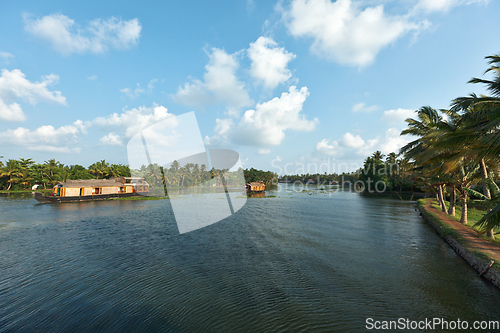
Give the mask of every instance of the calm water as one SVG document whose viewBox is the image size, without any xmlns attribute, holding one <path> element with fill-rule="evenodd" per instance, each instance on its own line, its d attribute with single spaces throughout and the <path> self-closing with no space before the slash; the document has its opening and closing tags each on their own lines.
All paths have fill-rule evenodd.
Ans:
<svg viewBox="0 0 500 333">
<path fill-rule="evenodd" d="M 38 205 L 31 196 L 0 195 L 0 331 L 81 332 L 99 331 L 246 332 L 297 331 L 351 332 L 365 331 L 365 321 L 368 316 L 380 320 L 395 320 L 401 317 L 413 320 L 440 317 L 450 320 L 500 320 L 500 292 L 480 278 L 416 213 L 411 203 L 387 197 L 365 197 L 355 193 L 318 191 L 298 193 L 279 192 L 275 198 L 253 198 L 236 214 L 214 225 L 179 236 L 169 201 L 117 201 Z"/>
</svg>

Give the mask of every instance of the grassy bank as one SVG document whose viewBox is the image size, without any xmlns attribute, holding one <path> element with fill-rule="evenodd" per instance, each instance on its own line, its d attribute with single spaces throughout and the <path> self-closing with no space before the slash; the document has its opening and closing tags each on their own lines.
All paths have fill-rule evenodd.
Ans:
<svg viewBox="0 0 500 333">
<path fill-rule="evenodd" d="M 486 236 L 481 228 L 474 226 L 474 224 L 486 214 L 486 211 L 481 209 L 471 208 L 469 207 L 467 210 L 468 223 L 466 226 L 479 233 L 479 237 L 492 241 L 492 239 L 487 237 Z M 461 204 L 457 202 L 455 216 L 447 215 L 450 218 L 458 222 L 460 222 L 462 211 Z M 431 203 L 432 207 L 438 209 L 436 210 L 441 210 L 441 208 L 436 200 L 430 199 L 423 199 Z M 500 235 L 495 235 L 495 239 L 494 242 L 500 245 Z M 500 229 L 496 228 L 495 227 L 494 232 L 496 233 L 500 231 Z M 449 202 L 445 201 L 447 208 L 449 207 Z"/>
<path fill-rule="evenodd" d="M 433 224 L 437 225 L 441 236 L 445 238 L 449 236 L 453 238 L 461 245 L 474 255 L 481 261 L 487 264 L 490 260 L 494 260 L 493 268 L 498 271 L 500 271 L 500 262 L 491 258 L 488 254 L 479 250 L 467 241 L 458 231 L 454 226 L 447 223 L 439 216 L 438 212 L 441 212 L 441 208 L 435 199 L 432 198 L 420 199 L 417 202 L 417 206 L 424 208 L 427 217 Z M 468 208 L 468 225 L 459 224 L 469 228 L 476 234 L 476 237 L 488 242 L 500 245 L 500 240 L 497 234 L 495 240 L 486 237 L 479 228 L 473 226 L 486 212 L 483 210 Z M 460 222 L 461 212 L 461 207 L 457 206 L 456 209 L 455 216 L 450 215 L 446 215 L 446 217 L 457 222 Z M 426 205 L 429 205 L 436 210 L 427 209 Z M 448 202 L 446 202 L 448 208 Z"/>
<path fill-rule="evenodd" d="M 39 189 L 35 190 L 8 190 L 10 191 L 4 190 L 0 190 L 0 193 L 30 193 L 34 192 L 47 193 L 51 193 L 52 191 L 52 189 Z"/>
</svg>

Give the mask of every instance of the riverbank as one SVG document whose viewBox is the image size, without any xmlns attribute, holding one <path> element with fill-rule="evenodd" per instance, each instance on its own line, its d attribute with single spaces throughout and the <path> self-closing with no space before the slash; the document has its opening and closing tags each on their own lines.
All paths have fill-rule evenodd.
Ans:
<svg viewBox="0 0 500 333">
<path fill-rule="evenodd" d="M 491 282 L 500 289 L 500 245 L 493 241 L 483 237 L 475 230 L 468 225 L 464 225 L 457 221 L 452 217 L 442 212 L 434 205 L 435 199 L 421 199 L 416 202 L 421 215 L 436 231 L 440 236 L 444 238 L 453 249 L 482 276 Z"/>
<path fill-rule="evenodd" d="M 50 189 L 39 189 L 35 190 L 0 190 L 0 193 L 30 193 L 35 192 L 46 193 L 50 193 L 54 190 Z"/>
</svg>

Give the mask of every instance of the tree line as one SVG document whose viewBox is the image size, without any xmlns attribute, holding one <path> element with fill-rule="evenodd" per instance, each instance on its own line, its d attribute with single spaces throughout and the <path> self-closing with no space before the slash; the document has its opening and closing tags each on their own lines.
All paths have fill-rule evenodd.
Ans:
<svg viewBox="0 0 500 333">
<path fill-rule="evenodd" d="M 200 165 L 188 163 L 182 167 L 178 161 L 173 161 L 168 169 L 157 164 L 143 165 L 138 169 L 131 170 L 128 165 L 120 164 L 111 164 L 103 160 L 94 163 L 87 168 L 80 165 L 66 165 L 52 158 L 42 163 L 37 163 L 31 158 L 21 159 L 10 159 L 5 162 L 0 161 L 0 189 L 7 190 L 30 190 L 33 185 L 37 184 L 44 188 L 49 188 L 57 182 L 63 182 L 67 180 L 82 179 L 108 179 L 112 177 L 143 177 L 153 188 L 180 187 L 187 187 L 196 186 L 214 179 L 211 185 L 220 186 L 224 185 L 231 186 L 241 186 L 243 181 L 263 181 L 269 185 L 278 174 L 268 171 L 258 170 L 253 168 L 244 170 L 239 169 L 235 172 L 230 172 L 226 169 L 213 169 L 209 170 L 205 164 Z M 243 172 L 245 180 L 241 179 L 241 171 Z"/>
<path fill-rule="evenodd" d="M 435 192 L 442 211 L 455 216 L 455 205 L 461 204 L 461 223 L 467 224 L 468 203 L 474 198 L 487 209 L 487 214 L 477 222 L 487 233 L 490 237 L 494 237 L 493 228 L 500 226 L 500 191 L 496 182 L 499 173 L 500 157 L 500 55 L 486 56 L 490 67 L 484 72 L 493 74 L 493 79 L 472 78 L 468 83 L 485 85 L 489 95 L 477 95 L 473 93 L 465 97 L 458 97 L 451 102 L 449 109 L 437 110 L 429 106 L 425 106 L 416 111 L 416 117 L 407 119 L 407 127 L 400 135 L 411 135 L 415 139 L 400 149 L 399 155 L 410 163 L 412 172 L 425 189 Z M 476 184 L 482 186 L 473 188 Z"/>
<path fill-rule="evenodd" d="M 66 165 L 54 159 L 50 159 L 42 163 L 37 163 L 32 159 L 19 158 L 21 159 L 10 159 L 4 162 L 0 161 L 0 187 L 4 190 L 24 190 L 31 189 L 33 185 L 37 184 L 44 188 L 54 184 L 55 182 L 73 179 L 100 179 L 114 177 L 123 177 L 130 176 L 130 170 L 128 166 L 121 164 L 110 164 L 103 160 L 94 163 L 87 168 L 80 165 Z"/>
<path fill-rule="evenodd" d="M 280 176 L 279 181 L 282 182 L 308 184 L 332 185 L 356 187 L 362 187 L 363 190 L 372 192 L 376 184 L 383 184 L 383 191 L 419 191 L 421 190 L 414 178 L 414 174 L 410 171 L 411 165 L 407 159 L 402 158 L 398 158 L 398 154 L 393 152 L 386 156 L 379 151 L 376 151 L 370 156 L 366 158 L 362 167 L 351 172 L 333 173 L 310 173 Z"/>
</svg>

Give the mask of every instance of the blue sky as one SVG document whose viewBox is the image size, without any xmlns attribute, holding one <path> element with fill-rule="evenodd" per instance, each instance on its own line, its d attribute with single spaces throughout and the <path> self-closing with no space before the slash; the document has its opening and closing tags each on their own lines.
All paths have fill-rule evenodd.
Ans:
<svg viewBox="0 0 500 333">
<path fill-rule="evenodd" d="M 152 5 L 129 2 L 105 2 L 89 1 L 78 4 L 65 1 L 39 2 L 3 2 L 0 14 L 0 152 L 4 159 L 32 157 L 39 163 L 54 157 L 65 164 L 89 165 L 98 160 L 127 164 L 127 141 L 142 128 L 194 110 L 206 148 L 229 148 L 239 151 L 243 165 L 283 173 L 286 164 L 290 173 L 313 171 L 323 163 L 322 172 L 354 168 L 375 150 L 395 151 L 409 139 L 398 135 L 405 126 L 404 120 L 423 105 L 446 109 L 453 98 L 474 92 L 485 93 L 481 86 L 466 84 L 470 78 L 480 76 L 487 67 L 485 56 L 499 53 L 500 11 L 498 1 L 423 0 L 387 1 L 322 0 L 264 1 L 237 0 L 232 2 L 214 1 L 168 2 Z"/>
</svg>

